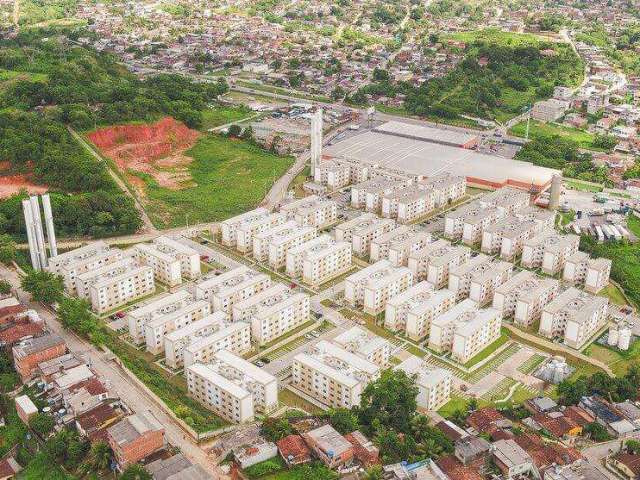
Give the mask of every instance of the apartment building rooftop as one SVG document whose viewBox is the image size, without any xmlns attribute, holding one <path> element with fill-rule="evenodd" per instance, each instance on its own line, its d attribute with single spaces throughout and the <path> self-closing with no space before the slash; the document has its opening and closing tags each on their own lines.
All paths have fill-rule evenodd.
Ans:
<svg viewBox="0 0 640 480">
<path fill-rule="evenodd" d="M 384 198 L 395 200 L 401 202 L 409 202 L 420 199 L 429 193 L 430 189 L 420 185 L 416 184 L 404 186 L 384 195 Z"/>
<path fill-rule="evenodd" d="M 509 209 L 519 205 L 526 205 L 529 203 L 530 197 L 528 193 L 522 190 L 511 187 L 502 187 L 481 197 L 478 201 L 483 206 L 491 205 L 492 206 L 505 208 Z"/>
<path fill-rule="evenodd" d="M 472 280 L 482 283 L 499 275 L 505 272 L 512 270 L 513 264 L 509 262 L 498 260 L 493 260 L 479 265 L 472 273 Z"/>
<path fill-rule="evenodd" d="M 179 242 L 173 238 L 168 236 L 163 235 L 155 239 L 154 242 L 155 246 L 159 250 L 172 255 L 198 255 L 198 252 L 192 248 Z"/>
<path fill-rule="evenodd" d="M 272 243 L 282 243 L 288 240 L 293 236 L 299 234 L 300 230 L 304 228 L 313 228 L 311 227 L 302 227 L 293 220 L 292 220 L 276 226 L 263 232 L 260 232 L 255 235 L 255 239 L 268 240 Z"/>
<path fill-rule="evenodd" d="M 227 336 L 232 335 L 236 332 L 242 330 L 247 327 L 247 323 L 240 321 L 229 323 L 221 322 L 220 327 L 217 331 L 211 334 L 200 337 L 186 347 L 186 351 L 193 353 L 197 352 L 208 346 L 208 345 L 215 344 L 223 338 Z"/>
<path fill-rule="evenodd" d="M 207 290 L 211 289 L 214 293 L 222 293 L 239 289 L 244 287 L 264 278 L 269 278 L 266 274 L 255 271 L 244 265 L 219 275 L 199 282 L 198 281 L 197 287 Z"/>
<path fill-rule="evenodd" d="M 494 216 L 497 212 L 497 208 L 492 206 L 482 206 L 477 202 L 472 202 L 452 211 L 446 213 L 446 218 L 457 219 L 461 219 L 466 223 L 473 225 L 480 223 L 485 219 Z"/>
<path fill-rule="evenodd" d="M 176 260 L 174 256 L 160 248 L 157 244 L 152 244 L 138 243 L 134 248 L 141 250 L 159 259 L 163 262 L 168 263 L 174 262 Z"/>
<path fill-rule="evenodd" d="M 440 266 L 448 264 L 453 260 L 470 251 L 470 248 L 462 245 L 453 245 L 449 244 L 442 247 L 431 251 L 427 254 L 430 258 L 429 263 L 434 266 Z M 424 249 L 417 252 L 416 256 L 420 256 Z"/>
<path fill-rule="evenodd" d="M 347 280 L 356 283 L 365 281 L 370 286 L 376 286 L 388 283 L 394 281 L 411 271 L 405 267 L 395 267 L 387 260 L 381 260 L 347 277 Z"/>
<path fill-rule="evenodd" d="M 562 312 L 571 317 L 576 321 L 580 323 L 588 321 L 593 314 L 601 309 L 603 305 L 608 305 L 608 298 L 592 295 L 576 288 L 571 287 L 558 295 L 548 304 L 544 307 L 544 311 L 553 314 Z"/>
<path fill-rule="evenodd" d="M 388 344 L 387 340 L 369 331 L 358 326 L 355 326 L 335 337 L 332 341 L 349 352 L 364 355 L 365 357 Z"/>
<path fill-rule="evenodd" d="M 524 245 L 539 247 L 544 247 L 545 250 L 552 252 L 559 252 L 572 245 L 577 241 L 579 241 L 579 236 L 571 234 L 567 235 L 563 235 L 551 229 L 545 229 L 544 231 L 525 241 Z"/>
<path fill-rule="evenodd" d="M 227 316 L 223 311 L 218 311 L 206 316 L 203 318 L 165 335 L 165 339 L 172 341 L 176 341 L 186 337 L 192 336 L 203 329 L 208 327 L 215 328 L 217 327 L 217 331 L 229 325 L 227 321 Z"/>
<path fill-rule="evenodd" d="M 518 218 L 513 217 L 509 217 L 495 223 L 486 227 L 484 231 L 488 233 L 495 233 L 505 238 L 509 238 L 511 239 L 516 238 L 535 227 L 536 223 L 532 220 L 526 220 L 524 221 Z"/>
<path fill-rule="evenodd" d="M 406 183 L 402 181 L 389 179 L 381 177 L 376 177 L 353 186 L 358 190 L 365 190 L 368 192 L 381 194 L 390 189 L 394 189 L 399 187 Z"/>
<path fill-rule="evenodd" d="M 427 364 L 423 359 L 414 355 L 410 355 L 394 368 L 402 370 L 410 376 L 416 375 L 416 383 L 421 386 L 428 388 L 435 387 L 452 375 L 448 370 L 442 368 L 432 367 Z"/>
<path fill-rule="evenodd" d="M 407 225 L 402 225 L 381 235 L 372 242 L 379 244 L 402 245 L 413 242 L 412 241 L 422 233 L 416 231 Z M 426 235 L 430 237 L 430 234 L 425 232 L 421 234 Z"/>
<path fill-rule="evenodd" d="M 354 230 L 364 228 L 376 223 L 381 220 L 376 214 L 372 213 L 364 213 L 356 217 L 340 224 L 335 228 L 341 230 Z"/>
<path fill-rule="evenodd" d="M 473 277 L 479 273 L 482 274 L 487 269 L 487 265 L 491 265 L 491 257 L 481 253 L 473 257 L 472 257 L 466 262 L 454 267 L 450 271 L 450 275 L 461 277 L 467 277 L 465 276 Z"/>
<path fill-rule="evenodd" d="M 495 317 L 496 312 L 493 308 L 479 309 L 477 303 L 467 298 L 454 306 L 449 310 L 440 315 L 433 320 L 432 324 L 441 326 L 451 324 L 456 324 L 456 332 L 464 336 L 467 336 L 477 330 L 477 327 L 483 324 L 489 319 Z"/>
<path fill-rule="evenodd" d="M 461 182 L 466 182 L 466 178 L 461 175 L 454 175 L 447 173 L 441 173 L 430 176 L 419 182 L 420 184 L 432 187 L 437 189 L 440 188 L 447 188 L 453 185 L 455 185 Z"/>
<path fill-rule="evenodd" d="M 171 321 L 180 317 L 188 313 L 200 310 L 204 310 L 209 308 L 209 302 L 205 300 L 197 300 L 179 309 L 163 314 L 152 320 L 146 325 L 152 329 L 166 324 Z"/>
<path fill-rule="evenodd" d="M 527 270 L 523 270 L 515 275 L 502 285 L 496 288 L 497 293 L 507 294 L 515 292 L 518 292 L 520 298 L 535 298 L 548 288 L 555 284 L 558 284 L 558 281 L 549 277 L 542 277 L 537 275 L 533 272 Z"/>
<path fill-rule="evenodd" d="M 122 259 L 103 266 L 80 274 L 77 277 L 80 282 L 88 282 L 92 281 L 97 285 L 105 280 L 113 279 L 123 274 L 128 274 L 133 269 L 139 266 L 132 257 L 126 257 Z"/>
<path fill-rule="evenodd" d="M 153 314 L 156 312 L 161 311 L 173 304 L 177 304 L 188 301 L 194 297 L 186 290 L 180 290 L 169 294 L 164 294 L 158 298 L 155 298 L 151 301 L 145 304 L 127 312 L 128 316 L 138 317 L 142 317 Z"/>
<path fill-rule="evenodd" d="M 93 257 L 101 253 L 111 249 L 107 243 L 100 240 L 85 246 L 74 249 L 67 252 L 61 253 L 49 259 L 49 262 L 58 265 L 64 265 L 83 260 Z"/>
<path fill-rule="evenodd" d="M 235 225 L 245 222 L 253 221 L 262 218 L 270 213 L 268 209 L 260 207 L 248 212 L 243 213 L 223 221 L 222 224 Z"/>
<path fill-rule="evenodd" d="M 244 311 L 250 309 L 254 314 L 267 315 L 275 307 L 281 308 L 281 303 L 292 299 L 297 296 L 300 292 L 292 292 L 288 287 L 280 283 L 278 283 L 247 299 L 237 303 L 235 306 L 238 310 Z"/>
<path fill-rule="evenodd" d="M 295 358 L 296 360 L 306 364 L 312 368 L 338 380 L 342 384 L 354 386 L 363 381 L 367 380 L 378 373 L 379 367 L 373 363 L 366 360 L 348 351 L 343 348 L 321 339 L 313 348 L 304 353 L 298 354 Z"/>
<path fill-rule="evenodd" d="M 275 381 L 275 377 L 270 374 L 266 371 L 260 368 L 227 350 L 219 350 L 214 354 L 212 358 L 206 366 L 241 388 L 252 391 L 254 382 L 265 384 Z"/>
</svg>

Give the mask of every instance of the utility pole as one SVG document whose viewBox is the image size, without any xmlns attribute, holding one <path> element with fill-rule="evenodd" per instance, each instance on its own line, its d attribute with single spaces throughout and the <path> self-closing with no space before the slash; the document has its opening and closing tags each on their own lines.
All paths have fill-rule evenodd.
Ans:
<svg viewBox="0 0 640 480">
<path fill-rule="evenodd" d="M 525 108 L 527 108 L 527 119 L 526 132 L 525 139 L 528 140 L 529 138 L 530 123 L 531 115 L 531 105 L 529 105 Z"/>
</svg>

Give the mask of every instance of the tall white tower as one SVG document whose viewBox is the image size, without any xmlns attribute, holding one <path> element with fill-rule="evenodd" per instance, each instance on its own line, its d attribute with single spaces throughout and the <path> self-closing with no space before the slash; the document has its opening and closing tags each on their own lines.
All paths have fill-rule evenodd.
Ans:
<svg viewBox="0 0 640 480">
<path fill-rule="evenodd" d="M 51 206 L 49 193 L 42 195 L 42 199 L 46 229 L 50 252 L 50 256 L 57 256 L 57 245 L 54 226 Z"/>
<path fill-rule="evenodd" d="M 28 199 L 22 200 L 23 211 L 32 265 L 35 270 L 41 270 L 48 266 L 48 260 L 45 242 L 45 237 L 42 225 L 42 221 L 38 196 L 32 196 Z M 43 196 L 44 217 L 46 222 L 47 236 L 49 242 L 50 252 L 52 256 L 57 255 L 57 247 L 54 228 L 50 199 L 48 194 Z"/>
<path fill-rule="evenodd" d="M 311 121 L 311 176 L 315 176 L 315 170 L 319 167 L 322 151 L 323 120 L 323 109 L 319 107 L 313 115 Z"/>
<path fill-rule="evenodd" d="M 40 259 L 40 264 L 41 268 L 47 267 L 47 258 L 44 233 L 42 226 L 42 221 L 40 213 L 40 209 L 39 200 L 38 196 L 31 196 L 30 198 L 34 227 L 36 236 L 36 240 L 38 245 L 38 252 Z"/>
<path fill-rule="evenodd" d="M 26 199 L 22 201 L 22 203 L 24 216 L 30 254 L 32 266 L 35 270 L 41 270 L 40 259 L 36 237 L 35 228 L 30 201 Z"/>
</svg>

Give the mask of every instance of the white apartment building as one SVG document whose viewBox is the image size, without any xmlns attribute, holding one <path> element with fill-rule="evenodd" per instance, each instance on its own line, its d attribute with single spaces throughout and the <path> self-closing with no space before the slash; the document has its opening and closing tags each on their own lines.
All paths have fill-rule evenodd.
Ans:
<svg viewBox="0 0 640 480">
<path fill-rule="evenodd" d="M 289 276 L 296 278 L 301 276 L 304 282 L 311 285 L 317 286 L 349 270 L 352 266 L 352 257 L 351 244 L 346 242 L 337 242 L 328 235 L 319 236 L 287 251 L 286 271 Z"/>
<path fill-rule="evenodd" d="M 359 326 L 354 326 L 336 337 L 331 342 L 350 352 L 383 368 L 388 365 L 391 354 L 391 344 L 386 340 Z"/>
<path fill-rule="evenodd" d="M 483 266 L 491 263 L 491 257 L 481 253 L 473 256 L 467 261 L 450 269 L 448 281 L 448 289 L 454 292 L 456 296 L 456 301 L 469 297 L 471 286 L 471 282 L 474 275 L 477 271 L 483 272 Z"/>
<path fill-rule="evenodd" d="M 48 265 L 47 270 L 54 274 L 63 276 L 62 268 L 66 266 L 70 266 L 75 263 L 93 258 L 113 250 L 105 241 L 97 241 L 90 244 L 53 256 L 48 259 Z"/>
<path fill-rule="evenodd" d="M 310 303 L 309 296 L 300 292 L 293 292 L 286 286 L 282 284 L 277 284 L 241 302 L 236 303 L 233 307 L 233 321 L 245 321 L 251 323 L 252 337 L 253 341 L 259 344 L 264 344 L 284 334 L 309 320 L 310 310 Z"/>
<path fill-rule="evenodd" d="M 505 211 L 492 206 L 483 207 L 477 202 L 473 202 L 465 205 L 458 209 L 445 213 L 445 225 L 444 236 L 448 239 L 453 240 L 457 240 L 461 239 L 467 245 L 474 245 L 482 241 L 482 231 L 488 226 L 503 218 Z"/>
<path fill-rule="evenodd" d="M 244 265 L 217 276 L 198 282 L 195 287 L 195 294 L 197 299 L 208 299 L 212 306 L 214 311 L 222 310 L 231 316 L 233 304 L 249 298 L 271 286 L 272 282 L 270 276 L 253 270 Z"/>
<path fill-rule="evenodd" d="M 210 362 L 206 364 L 199 363 L 192 365 L 186 369 L 187 382 L 189 394 L 205 406 L 227 420 L 236 423 L 242 423 L 253 421 L 255 411 L 266 413 L 277 407 L 278 401 L 278 392 L 277 379 L 265 371 L 226 350 L 216 352 Z"/>
<path fill-rule="evenodd" d="M 364 306 L 364 312 L 375 315 L 384 310 L 387 301 L 410 287 L 413 283 L 413 275 L 407 267 L 393 267 L 388 260 L 382 260 L 351 275 L 345 279 L 345 300 L 354 307 Z"/>
<path fill-rule="evenodd" d="M 411 355 L 394 368 L 402 370 L 409 376 L 416 376 L 415 383 L 419 390 L 418 396 L 416 398 L 419 409 L 430 411 L 436 411 L 450 400 L 452 381 L 452 375 L 448 370 L 441 368 L 434 368 L 430 366 L 422 359 L 414 355 Z"/>
<path fill-rule="evenodd" d="M 237 355 L 241 355 L 251 350 L 251 327 L 249 323 L 243 322 L 235 322 L 229 323 L 221 324 L 219 329 L 208 335 L 197 338 L 183 348 L 183 360 L 185 368 L 197 363 L 208 363 L 212 358 L 215 353 L 221 350 L 226 350 Z M 224 314 L 222 312 L 217 312 L 212 315 Z"/>
<path fill-rule="evenodd" d="M 362 228 L 371 225 L 380 220 L 374 213 L 364 213 L 352 219 L 337 225 L 334 230 L 335 239 L 338 241 L 352 242 L 353 233 L 356 228 Z"/>
<path fill-rule="evenodd" d="M 383 195 L 381 205 L 382 216 L 386 218 L 392 218 L 397 219 L 398 223 L 405 224 L 409 223 L 425 215 L 434 210 L 435 206 L 435 194 L 433 189 L 418 184 L 414 184 L 394 191 L 388 194 Z"/>
<path fill-rule="evenodd" d="M 379 260 L 386 259 L 390 261 L 394 266 L 407 266 L 409 255 L 419 250 L 427 245 L 431 242 L 431 233 L 425 232 L 417 231 L 410 227 L 403 225 L 379 237 L 371 242 L 370 249 L 370 260 L 375 262 Z"/>
<path fill-rule="evenodd" d="M 338 408 L 349 408 L 360 403 L 360 396 L 367 384 L 379 377 L 380 369 L 377 365 L 325 340 L 320 340 L 310 351 L 295 355 L 292 366 L 292 385 L 298 389 L 329 407 Z"/>
<path fill-rule="evenodd" d="M 469 260 L 471 255 L 471 251 L 468 247 L 459 245 L 455 246 L 450 244 L 447 240 L 440 239 L 411 254 L 408 260 L 408 267 L 412 272 L 416 280 L 421 280 L 425 279 L 437 288 L 441 288 L 448 284 L 449 270 Z"/>
<path fill-rule="evenodd" d="M 580 284 L 584 285 L 584 290 L 591 293 L 598 293 L 600 290 L 608 285 L 612 263 L 610 259 L 603 258 L 591 259 L 587 253 L 581 252 L 577 252 L 570 257 L 566 261 L 563 272 L 563 280 L 576 284 Z"/>
<path fill-rule="evenodd" d="M 466 176 L 451 175 L 448 173 L 441 173 L 417 182 L 423 186 L 430 189 L 434 192 L 434 205 L 436 208 L 444 206 L 454 202 L 462 198 L 466 192 Z"/>
<path fill-rule="evenodd" d="M 315 228 L 311 227 L 300 227 L 295 221 L 291 220 L 283 224 L 278 225 L 268 230 L 256 234 L 253 239 L 253 255 L 256 260 L 262 262 L 269 260 L 270 252 L 270 247 L 274 240 L 277 239 L 279 247 L 286 247 L 289 242 L 294 243 L 299 238 L 304 238 L 303 242 L 314 237 Z M 298 237 L 297 233 L 301 231 L 305 232 L 302 237 Z"/>
<path fill-rule="evenodd" d="M 238 228 L 242 223 L 255 221 L 263 218 L 269 215 L 269 211 L 265 208 L 260 207 L 251 211 L 238 215 L 223 221 L 220 225 L 222 243 L 227 246 L 235 246 L 237 241 L 237 232 Z M 214 230 L 211 234 L 215 234 Z"/>
<path fill-rule="evenodd" d="M 553 230 L 546 230 L 524 242 L 522 253 L 521 265 L 526 268 L 542 268 L 543 272 L 550 275 L 554 275 L 563 270 L 567 259 L 573 255 L 578 251 L 579 243 L 579 237 L 576 235 L 561 235 Z"/>
<path fill-rule="evenodd" d="M 268 260 L 269 264 L 272 268 L 277 270 L 286 265 L 287 251 L 317 237 L 317 229 L 313 226 L 302 226 L 296 225 L 296 228 L 291 229 L 278 232 L 270 237 L 268 247 Z"/>
<path fill-rule="evenodd" d="M 94 311 L 99 314 L 111 311 L 132 301 L 147 295 L 155 291 L 154 275 L 151 267 L 141 266 L 130 256 L 80 274 L 76 277 L 76 290 L 79 297 L 89 300 Z"/>
<path fill-rule="evenodd" d="M 530 196 L 528 192 L 512 187 L 502 187 L 479 198 L 478 203 L 482 208 L 495 207 L 503 211 L 505 216 L 513 214 L 513 213 L 522 209 L 530 204 Z"/>
<path fill-rule="evenodd" d="M 152 300 L 145 304 L 127 312 L 128 329 L 133 343 L 138 344 L 145 342 L 145 327 L 150 321 L 163 315 L 183 308 L 188 304 L 194 302 L 194 296 L 186 290 L 180 290 L 174 293 L 165 294 Z"/>
<path fill-rule="evenodd" d="M 105 265 L 124 259 L 124 254 L 121 250 L 114 248 L 96 249 L 92 248 L 88 249 L 90 245 L 61 255 L 66 255 L 77 250 L 84 250 L 86 255 L 78 255 L 71 257 L 67 257 L 66 262 L 59 261 L 55 265 L 50 263 L 47 270 L 63 277 L 64 287 L 68 294 L 73 295 L 77 295 L 76 284 L 76 278 L 80 274 L 100 268 Z"/>
<path fill-rule="evenodd" d="M 358 162 L 347 162 L 334 159 L 334 160 L 321 162 L 319 168 L 316 168 L 314 179 L 315 182 L 326 186 L 331 190 L 337 190 L 347 186 L 353 183 L 360 183 L 366 181 L 369 177 L 369 169 L 368 165 Z"/>
<path fill-rule="evenodd" d="M 255 235 L 273 228 L 286 222 L 286 215 L 282 213 L 267 213 L 257 217 L 251 217 L 249 220 L 241 222 L 236 228 L 236 247 L 240 252 L 244 253 L 253 252 L 253 239 Z"/>
<path fill-rule="evenodd" d="M 516 323 L 525 326 L 529 326 L 539 319 L 543 307 L 556 296 L 559 288 L 559 281 L 546 277 L 540 277 L 530 271 L 520 271 L 509 280 L 495 289 L 493 300 L 493 307 L 501 312 L 503 318 L 513 316 Z"/>
<path fill-rule="evenodd" d="M 194 342 L 207 337 L 225 328 L 228 324 L 228 316 L 222 311 L 205 316 L 201 319 L 177 329 L 165 335 L 164 342 L 165 359 L 167 366 L 176 369 L 184 366 L 184 352 L 186 347 Z M 250 349 L 250 343 L 247 349 Z"/>
<path fill-rule="evenodd" d="M 154 277 L 159 281 L 171 287 L 178 285 L 182 282 L 182 277 L 180 261 L 172 256 L 161 251 L 151 244 L 140 243 L 134 246 L 133 250 L 137 259 L 141 264 L 149 266 L 153 269 Z"/>
<path fill-rule="evenodd" d="M 466 299 L 432 321 L 429 339 L 429 347 L 439 352 L 451 351 L 452 358 L 461 363 L 465 363 L 499 337 L 502 317 L 499 311 L 493 308 L 479 309 L 476 303 L 470 299 Z"/>
<path fill-rule="evenodd" d="M 469 298 L 481 305 L 491 302 L 496 288 L 503 284 L 511 278 L 513 271 L 513 263 L 496 260 L 484 265 L 477 271 L 473 274 L 470 286 Z"/>
<path fill-rule="evenodd" d="M 289 202 L 280 207 L 280 212 L 285 214 L 288 220 L 295 220 L 300 226 L 312 226 L 321 229 L 333 224 L 337 221 L 337 203 L 332 200 L 322 199 L 314 195 Z"/>
<path fill-rule="evenodd" d="M 517 212 L 511 217 L 505 219 L 493 225 L 486 227 L 483 231 L 481 248 L 482 252 L 492 254 L 499 253 L 501 258 L 508 260 L 513 259 L 522 253 L 524 242 L 531 238 L 542 231 L 549 226 L 549 217 L 551 220 L 551 227 L 553 220 L 553 216 L 546 215 L 552 212 L 544 212 L 541 210 L 538 218 L 532 218 L 528 215 L 524 216 L 518 216 Z"/>
<path fill-rule="evenodd" d="M 371 213 L 365 213 L 337 226 L 335 230 L 335 237 L 337 241 L 351 242 L 354 252 L 361 256 L 366 256 L 369 252 L 371 243 L 383 235 L 391 231 L 395 225 L 395 221 L 390 219 L 382 219 Z"/>
<path fill-rule="evenodd" d="M 208 301 L 202 300 L 197 300 L 178 310 L 164 314 L 146 323 L 145 328 L 145 341 L 147 350 L 155 355 L 164 351 L 164 341 L 165 335 L 187 326 L 207 316 L 211 313 L 211 307 Z"/>
<path fill-rule="evenodd" d="M 154 244 L 157 249 L 177 259 L 180 263 L 181 274 L 183 278 L 196 279 L 200 277 L 201 271 L 200 257 L 198 252 L 194 249 L 181 243 L 170 237 L 166 236 L 161 236 L 154 239 Z"/>
<path fill-rule="evenodd" d="M 382 202 L 382 197 L 404 187 L 408 183 L 405 181 L 389 179 L 382 177 L 379 177 L 354 185 L 351 190 L 351 205 L 355 208 L 364 208 L 370 212 L 377 212 L 381 210 Z"/>
<path fill-rule="evenodd" d="M 607 322 L 608 298 L 592 295 L 571 287 L 560 294 L 552 301 L 544 307 L 541 318 L 539 333 L 549 338 L 562 337 L 566 345 L 572 348 L 579 349 Z"/>
</svg>

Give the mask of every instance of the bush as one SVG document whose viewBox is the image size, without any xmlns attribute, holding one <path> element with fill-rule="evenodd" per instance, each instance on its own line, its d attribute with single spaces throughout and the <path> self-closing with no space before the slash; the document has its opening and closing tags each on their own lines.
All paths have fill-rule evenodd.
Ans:
<svg viewBox="0 0 640 480">
<path fill-rule="evenodd" d="M 44 438 L 54 429 L 55 424 L 54 418 L 49 415 L 39 412 L 29 419 L 29 427 Z"/>
<path fill-rule="evenodd" d="M 284 464 L 280 457 L 274 457 L 274 458 L 261 462 L 245 469 L 244 470 L 245 475 L 252 479 L 263 477 L 277 472 L 284 469 Z"/>
</svg>

